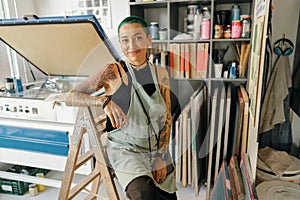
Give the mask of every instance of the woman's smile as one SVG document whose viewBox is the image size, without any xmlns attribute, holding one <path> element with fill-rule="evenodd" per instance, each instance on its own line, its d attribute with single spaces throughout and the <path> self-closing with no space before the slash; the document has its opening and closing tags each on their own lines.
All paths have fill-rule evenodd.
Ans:
<svg viewBox="0 0 300 200">
<path fill-rule="evenodd" d="M 128 54 L 133 55 L 137 55 L 140 51 L 141 50 L 136 50 L 134 51 L 128 51 Z"/>
</svg>

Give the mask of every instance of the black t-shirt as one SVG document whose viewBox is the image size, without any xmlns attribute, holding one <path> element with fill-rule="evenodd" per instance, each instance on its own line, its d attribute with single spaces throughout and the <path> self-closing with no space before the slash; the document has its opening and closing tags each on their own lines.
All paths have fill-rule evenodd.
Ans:
<svg viewBox="0 0 300 200">
<path fill-rule="evenodd" d="M 119 68 L 119 73 L 122 79 L 122 83 L 121 85 L 115 93 L 111 97 L 115 104 L 116 103 L 122 109 L 125 114 L 127 114 L 129 108 L 131 95 L 132 83 L 132 78 L 128 70 L 124 61 L 121 61 L 122 66 L 126 73 L 128 78 L 128 85 L 125 84 L 122 77 Z M 153 79 L 149 63 L 147 66 L 142 69 L 138 70 L 135 69 L 133 70 L 137 81 L 143 88 L 150 97 L 155 91 L 156 90 Z M 109 131 L 114 130 L 114 129 L 108 117 L 107 118 L 106 130 Z"/>
</svg>

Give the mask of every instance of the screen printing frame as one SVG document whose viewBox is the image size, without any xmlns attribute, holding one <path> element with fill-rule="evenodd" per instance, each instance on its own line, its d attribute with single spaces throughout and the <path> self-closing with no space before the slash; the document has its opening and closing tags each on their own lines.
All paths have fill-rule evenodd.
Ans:
<svg viewBox="0 0 300 200">
<path fill-rule="evenodd" d="M 44 18 L 6 19 L 0 21 L 0 38 L 3 42 L 14 50 L 27 61 L 47 76 L 87 76 L 95 72 L 97 68 L 104 67 L 109 63 L 121 60 L 121 58 L 94 15 L 83 15 L 85 16 L 43 17 Z"/>
</svg>

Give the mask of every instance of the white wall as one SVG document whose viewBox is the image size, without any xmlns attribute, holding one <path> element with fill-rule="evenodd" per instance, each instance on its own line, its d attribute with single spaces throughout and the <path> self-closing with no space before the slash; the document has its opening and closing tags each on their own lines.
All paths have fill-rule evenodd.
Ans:
<svg viewBox="0 0 300 200">
<path fill-rule="evenodd" d="M 33 0 L 35 5 L 37 9 L 37 14 L 40 16 L 61 16 L 65 15 L 65 11 L 67 6 L 67 0 Z M 105 29 L 105 32 L 111 37 L 112 37 L 116 36 L 117 28 L 117 27 L 119 23 L 125 16 L 129 15 L 129 0 L 121 0 L 123 1 L 117 0 L 111 0 L 111 11 L 112 29 Z"/>
<path fill-rule="evenodd" d="M 274 42 L 278 39 L 283 37 L 283 34 L 295 44 L 296 42 L 297 33 L 300 7 L 300 1 L 298 0 L 273 0 L 273 4 L 274 8 L 272 21 L 273 29 L 273 42 Z M 289 56 L 290 60 L 291 68 L 294 62 L 294 54 L 290 55 L 292 56 Z"/>
<path fill-rule="evenodd" d="M 10 9 L 10 17 L 13 18 L 22 18 L 24 15 L 29 14 L 36 14 L 35 0 L 17 0 L 13 1 L 8 1 Z M 15 2 L 16 4 L 13 3 Z"/>
<path fill-rule="evenodd" d="M 273 0 L 274 9 L 273 14 L 272 22 L 273 28 L 273 43 L 278 39 L 283 37 L 283 34 L 295 44 L 296 42 L 298 26 L 300 7 L 300 1 L 298 0 Z M 292 129 L 293 135 L 293 142 L 296 147 L 299 148 L 300 134 L 300 120 L 298 116 L 294 114 L 293 115 Z M 294 59 L 295 54 L 293 53 L 290 57 L 289 55 L 290 63 L 291 67 L 293 67 Z M 294 151 L 295 153 L 295 148 Z"/>
</svg>

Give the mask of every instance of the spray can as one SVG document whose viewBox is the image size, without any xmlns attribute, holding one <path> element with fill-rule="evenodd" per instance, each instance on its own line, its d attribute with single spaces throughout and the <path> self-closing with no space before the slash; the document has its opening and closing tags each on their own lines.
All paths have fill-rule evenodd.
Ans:
<svg viewBox="0 0 300 200">
<path fill-rule="evenodd" d="M 202 19 L 201 32 L 201 39 L 209 39 L 210 37 L 210 19 L 208 18 L 204 18 Z"/>
<path fill-rule="evenodd" d="M 201 29 L 202 17 L 202 13 L 201 15 L 199 10 L 198 8 L 194 17 L 194 26 L 193 35 L 193 39 L 196 40 L 200 39 Z"/>
</svg>

